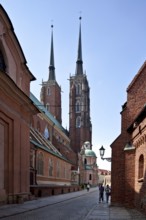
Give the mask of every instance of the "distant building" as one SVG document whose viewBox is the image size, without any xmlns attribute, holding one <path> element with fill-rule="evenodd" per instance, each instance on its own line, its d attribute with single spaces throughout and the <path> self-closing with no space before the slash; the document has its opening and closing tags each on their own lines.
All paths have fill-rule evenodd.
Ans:
<svg viewBox="0 0 146 220">
<path fill-rule="evenodd" d="M 98 169 L 98 184 L 103 184 L 105 187 L 108 183 L 109 186 L 111 186 L 111 171 L 102 169 Z"/>
</svg>

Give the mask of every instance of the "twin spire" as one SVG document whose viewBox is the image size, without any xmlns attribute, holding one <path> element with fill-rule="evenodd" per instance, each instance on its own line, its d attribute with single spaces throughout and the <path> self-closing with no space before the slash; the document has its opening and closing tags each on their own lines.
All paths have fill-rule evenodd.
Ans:
<svg viewBox="0 0 146 220">
<path fill-rule="evenodd" d="M 76 73 L 74 74 L 78 75 L 82 75 L 83 73 L 83 68 L 82 53 L 82 47 L 81 32 L 81 19 L 83 18 L 79 17 L 80 22 L 79 29 L 79 33 L 78 48 L 77 56 L 76 67 Z M 55 71 L 54 55 L 54 51 L 53 38 L 53 25 L 51 25 L 52 30 L 51 37 L 51 43 L 50 58 L 49 73 L 49 80 L 56 80 Z"/>
<path fill-rule="evenodd" d="M 53 25 L 51 25 L 52 30 L 51 37 L 51 44 L 50 59 L 49 74 L 49 80 L 56 80 L 55 71 L 54 55 L 54 51 L 53 38 Z"/>
</svg>

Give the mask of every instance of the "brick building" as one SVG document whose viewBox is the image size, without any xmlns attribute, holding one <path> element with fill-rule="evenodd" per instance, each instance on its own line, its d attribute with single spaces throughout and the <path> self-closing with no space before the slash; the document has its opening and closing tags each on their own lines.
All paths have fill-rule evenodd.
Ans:
<svg viewBox="0 0 146 220">
<path fill-rule="evenodd" d="M 19 197 L 20 194 L 27 198 L 29 195 L 30 190 L 29 187 L 29 168 L 30 142 L 29 137 L 30 129 L 29 127 L 30 123 L 30 119 L 32 115 L 38 112 L 37 108 L 33 105 L 29 97 L 30 93 L 30 81 L 35 80 L 35 78 L 29 70 L 26 64 L 26 60 L 17 38 L 14 32 L 14 29 L 10 20 L 7 14 L 4 9 L 0 5 L 0 204 L 4 201 L 11 202 L 15 202 Z"/>
<path fill-rule="evenodd" d="M 122 106 L 121 117 L 121 133 L 111 145 L 112 151 L 112 204 L 122 204 L 131 207 L 136 207 L 146 211 L 146 177 L 145 173 L 146 161 L 146 149 L 145 151 L 146 143 L 146 110 L 145 106 L 146 102 L 146 61 L 144 63 L 130 84 L 127 89 L 127 99 L 126 103 Z"/>
<path fill-rule="evenodd" d="M 30 82 L 35 79 L 26 64 L 27 63 L 11 22 L 4 8 L 0 4 L 0 159 L 0 203 L 10 203 L 19 202 L 19 200 L 26 200 L 30 198 L 30 191 L 36 196 L 54 195 L 55 194 L 79 190 L 79 174 L 81 175 L 79 164 L 79 153 L 84 142 L 89 141 L 91 145 L 92 132 L 90 118 L 90 109 L 89 88 L 86 74 L 77 70 L 75 77 L 71 77 L 71 83 L 70 94 L 76 93 L 74 96 L 70 95 L 70 106 L 73 106 L 70 110 L 70 130 L 68 131 L 62 127 L 61 104 L 61 89 L 56 80 L 54 60 L 53 41 L 53 28 L 51 36 L 51 47 L 49 73 L 48 81 L 43 81 L 40 96 L 40 102 L 30 91 Z M 88 163 L 81 167 L 87 172 L 86 181 L 90 179 L 91 186 L 97 184 L 95 176 L 97 171 L 96 156 L 90 144 L 90 153 L 86 154 Z M 80 24 L 78 57 L 77 64 L 77 69 L 82 69 L 81 32 L 81 26 Z M 71 89 L 76 86 L 76 90 Z"/>
</svg>

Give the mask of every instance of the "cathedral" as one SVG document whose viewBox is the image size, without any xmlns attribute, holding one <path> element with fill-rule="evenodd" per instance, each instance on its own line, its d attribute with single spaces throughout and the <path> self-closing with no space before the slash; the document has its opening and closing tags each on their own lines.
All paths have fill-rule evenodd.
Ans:
<svg viewBox="0 0 146 220">
<path fill-rule="evenodd" d="M 28 68 L 26 59 L 20 44 L 15 33 L 12 23 L 5 9 L 0 4 L 0 204 L 22 202 L 30 199 L 34 196 L 37 197 L 61 194 L 80 190 L 82 186 L 88 183 L 92 186 L 96 186 L 98 182 L 98 169 L 96 159 L 96 155 L 92 149 L 92 127 L 90 115 L 90 88 L 86 73 L 83 70 L 82 48 L 81 29 L 81 16 L 80 18 L 79 31 L 78 48 L 75 75 L 70 76 L 69 107 L 69 131 L 62 126 L 62 117 L 61 88 L 56 80 L 53 34 L 53 25 L 51 28 L 51 47 L 50 54 L 49 75 L 47 81 L 42 81 L 39 101 L 34 94 L 30 92 L 30 82 L 37 79 L 35 77 Z"/>
</svg>

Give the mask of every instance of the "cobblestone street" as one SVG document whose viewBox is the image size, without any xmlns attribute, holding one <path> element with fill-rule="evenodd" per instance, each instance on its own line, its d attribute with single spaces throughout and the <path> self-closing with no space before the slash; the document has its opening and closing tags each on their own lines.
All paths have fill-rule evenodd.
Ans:
<svg viewBox="0 0 146 220">
<path fill-rule="evenodd" d="M 140 220 L 145 220 L 146 216 L 136 210 L 132 209 L 126 209 L 123 207 L 115 207 L 110 205 L 105 202 L 101 203 L 98 203 L 98 188 L 91 188 L 89 192 L 85 190 L 77 192 L 43 198 L 27 202 L 23 204 L 6 205 L 0 207 L 0 219 L 13 220 L 48 220 L 46 219 L 53 220 L 57 220 L 55 219 L 64 220 L 121 220 L 133 220 L 131 219 Z"/>
</svg>

